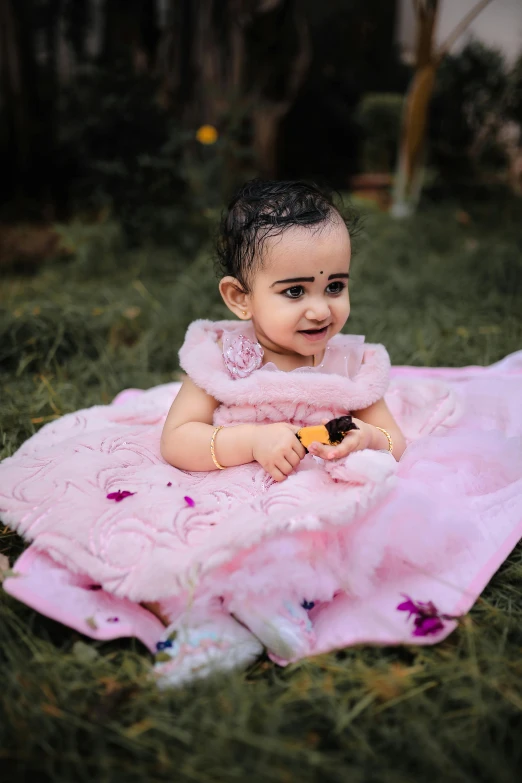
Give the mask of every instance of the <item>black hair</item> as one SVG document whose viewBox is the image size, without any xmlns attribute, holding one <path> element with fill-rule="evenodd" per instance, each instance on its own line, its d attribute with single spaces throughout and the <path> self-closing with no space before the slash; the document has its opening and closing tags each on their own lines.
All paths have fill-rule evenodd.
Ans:
<svg viewBox="0 0 522 783">
<path fill-rule="evenodd" d="M 334 199 L 331 192 L 314 184 L 301 181 L 281 181 L 254 179 L 246 183 L 238 190 L 222 216 L 217 243 L 217 267 L 221 276 L 231 275 L 237 279 L 245 291 L 249 290 L 252 274 L 261 262 L 263 246 L 267 238 L 280 235 L 289 228 L 297 226 L 315 227 L 316 231 L 328 223 L 341 218 L 352 237 L 358 225 L 358 217 Z"/>
</svg>

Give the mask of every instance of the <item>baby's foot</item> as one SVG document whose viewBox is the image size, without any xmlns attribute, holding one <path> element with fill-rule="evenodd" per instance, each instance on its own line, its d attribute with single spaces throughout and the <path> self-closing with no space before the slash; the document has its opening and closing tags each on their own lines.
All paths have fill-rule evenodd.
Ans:
<svg viewBox="0 0 522 783">
<path fill-rule="evenodd" d="M 223 613 L 216 613 L 204 619 L 200 618 L 189 626 L 190 615 L 184 615 L 166 628 L 163 637 L 157 644 L 157 653 L 154 671 L 159 687 L 178 686 L 195 679 L 204 677 L 213 673 L 229 671 L 238 668 L 247 668 L 262 653 L 262 646 L 255 636 L 230 616 Z"/>
<path fill-rule="evenodd" d="M 315 642 L 315 635 L 312 623 L 303 605 L 291 599 L 275 603 L 258 598 L 244 600 L 238 605 L 231 603 L 228 610 L 243 623 L 263 644 L 271 655 L 278 659 L 286 661 L 312 654 Z"/>
</svg>

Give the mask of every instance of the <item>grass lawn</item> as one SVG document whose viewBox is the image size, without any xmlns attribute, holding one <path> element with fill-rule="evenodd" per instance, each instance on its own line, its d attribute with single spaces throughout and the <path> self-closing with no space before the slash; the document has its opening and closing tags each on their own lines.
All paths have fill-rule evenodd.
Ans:
<svg viewBox="0 0 522 783">
<path fill-rule="evenodd" d="M 0 780 L 5 781 L 128 783 L 239 781 L 297 783 L 320 780 L 340 782 L 473 781 L 508 783 L 519 779 L 522 762 L 522 561 L 520 547 L 511 555 L 461 627 L 444 642 L 435 647 L 354 648 L 280 668 L 263 659 L 248 672 L 199 682 L 181 691 L 158 692 L 148 679 L 151 655 L 134 640 L 97 644 L 0 594 L 0 659 L 3 671 L 0 704 Z M 108 402 L 120 389 L 131 386 L 144 388 L 177 378 L 177 352 L 187 326 L 195 317 L 224 317 L 211 264 L 204 254 L 189 263 L 153 246 L 123 252 L 115 233 L 104 227 L 93 233 L 71 230 L 68 243 L 77 251 L 75 259 L 47 262 L 31 275 L 4 270 L 0 279 L 0 457 L 8 456 L 42 424 L 75 409 Z M 501 204 L 474 204 L 465 213 L 450 205 L 428 207 L 411 222 L 396 223 L 383 214 L 368 215 L 353 263 L 351 331 L 386 345 L 395 364 L 442 365 L 488 364 L 522 347 L 522 201 Z M 13 561 L 24 542 L 0 525 L 0 552 Z"/>
</svg>

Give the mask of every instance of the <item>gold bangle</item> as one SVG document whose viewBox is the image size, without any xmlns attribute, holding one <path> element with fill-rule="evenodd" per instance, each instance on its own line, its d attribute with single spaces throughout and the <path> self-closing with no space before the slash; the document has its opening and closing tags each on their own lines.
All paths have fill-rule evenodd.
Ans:
<svg viewBox="0 0 522 783">
<path fill-rule="evenodd" d="M 222 425 L 216 427 L 213 432 L 211 437 L 210 446 L 210 450 L 212 459 L 216 467 L 222 471 L 226 468 L 220 464 L 217 459 L 215 453 L 215 439 L 217 434 L 223 427 Z"/>
<path fill-rule="evenodd" d="M 376 430 L 377 429 L 383 433 L 386 437 L 388 441 L 388 449 L 391 454 L 393 451 L 393 442 L 391 436 L 388 431 L 380 427 L 376 426 Z"/>
</svg>

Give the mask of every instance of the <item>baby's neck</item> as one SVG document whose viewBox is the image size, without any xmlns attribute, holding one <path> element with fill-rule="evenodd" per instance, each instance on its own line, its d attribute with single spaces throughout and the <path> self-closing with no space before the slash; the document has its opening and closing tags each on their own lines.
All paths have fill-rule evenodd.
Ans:
<svg viewBox="0 0 522 783">
<path fill-rule="evenodd" d="M 297 354 L 290 354 L 282 352 L 278 352 L 275 348 L 266 346 L 260 341 L 264 351 L 263 364 L 274 363 L 278 369 L 287 372 L 303 367 L 309 366 L 310 367 L 319 365 L 323 359 L 324 351 L 320 351 L 317 355 L 305 356 Z"/>
</svg>

